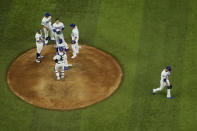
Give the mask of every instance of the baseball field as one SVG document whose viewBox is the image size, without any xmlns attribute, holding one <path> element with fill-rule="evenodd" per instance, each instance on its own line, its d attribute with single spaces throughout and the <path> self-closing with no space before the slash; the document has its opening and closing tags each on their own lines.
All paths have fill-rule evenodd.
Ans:
<svg viewBox="0 0 197 131">
<path fill-rule="evenodd" d="M 158 131 L 193 131 L 197 130 L 197 86 L 197 59 L 197 0 L 91 0 L 1 0 L 0 9 L 0 74 L 0 131 Z M 99 49 L 112 55 L 119 63 L 123 71 L 123 75 L 121 83 L 118 89 L 109 97 L 105 100 L 85 108 L 66 111 L 43 109 L 27 103 L 15 95 L 9 88 L 7 81 L 7 74 L 9 67 L 15 59 L 25 52 L 36 47 L 35 40 L 35 34 L 37 29 L 41 28 L 41 20 L 46 12 L 50 13 L 52 17 L 52 22 L 57 17 L 65 24 L 64 37 L 67 42 L 71 42 L 69 24 L 73 22 L 77 25 L 80 33 L 80 44 L 85 44 Z M 166 89 L 154 96 L 152 94 L 152 89 L 159 87 L 160 77 L 161 71 L 168 65 L 172 66 L 170 81 L 173 86 L 171 92 L 174 99 L 166 99 Z M 32 68 L 27 68 L 28 72 L 35 70 Z"/>
</svg>

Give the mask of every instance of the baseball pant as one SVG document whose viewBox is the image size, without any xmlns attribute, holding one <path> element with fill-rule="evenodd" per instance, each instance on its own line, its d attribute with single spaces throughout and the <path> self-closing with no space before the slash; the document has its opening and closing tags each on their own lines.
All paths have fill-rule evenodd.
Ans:
<svg viewBox="0 0 197 131">
<path fill-rule="evenodd" d="M 54 34 L 52 30 L 52 26 L 49 26 L 47 31 L 46 27 L 45 29 L 44 27 L 45 39 L 49 36 L 48 33 L 50 32 L 51 39 L 52 38 L 54 38 Z"/>
<path fill-rule="evenodd" d="M 41 53 L 43 47 L 43 43 L 39 42 L 36 42 L 37 49 L 37 53 L 41 54 L 39 53 Z"/>
<path fill-rule="evenodd" d="M 72 44 L 73 56 L 74 56 L 78 55 L 76 54 L 79 53 L 79 52 L 78 39 L 77 39 L 75 44 Z M 74 39 L 73 38 L 73 40 L 74 40 Z"/>
<path fill-rule="evenodd" d="M 64 64 L 60 64 L 56 63 L 55 68 L 56 79 L 57 78 L 59 78 L 60 77 L 59 73 L 59 69 L 61 73 L 61 77 L 65 77 L 64 76 L 64 68 L 65 64 L 63 63 Z"/>
<path fill-rule="evenodd" d="M 160 82 L 160 87 L 152 90 L 154 91 L 152 92 L 156 92 L 155 93 L 159 91 L 163 90 L 166 85 L 166 81 L 165 83 L 162 79 Z M 167 96 L 168 98 L 171 97 L 171 92 L 170 94 L 171 89 L 167 89 Z M 169 86 L 170 84 L 169 80 L 168 79 L 167 82 Z"/>
</svg>

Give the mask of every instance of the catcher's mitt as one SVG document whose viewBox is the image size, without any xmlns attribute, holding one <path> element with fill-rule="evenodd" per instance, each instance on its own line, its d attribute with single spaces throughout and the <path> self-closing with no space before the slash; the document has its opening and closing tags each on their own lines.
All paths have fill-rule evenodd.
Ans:
<svg viewBox="0 0 197 131">
<path fill-rule="evenodd" d="M 166 87 L 169 89 L 172 89 L 172 85 L 170 85 Z"/>
<path fill-rule="evenodd" d="M 58 63 L 58 59 L 55 59 L 55 62 Z"/>
<path fill-rule="evenodd" d="M 72 44 L 75 44 L 77 42 L 74 40 L 72 40 Z"/>
</svg>

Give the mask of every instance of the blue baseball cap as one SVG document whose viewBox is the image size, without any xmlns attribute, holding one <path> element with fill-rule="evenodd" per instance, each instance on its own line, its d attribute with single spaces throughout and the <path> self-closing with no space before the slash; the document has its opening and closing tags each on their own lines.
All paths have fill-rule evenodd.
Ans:
<svg viewBox="0 0 197 131">
<path fill-rule="evenodd" d="M 171 67 L 169 66 L 168 66 L 165 68 L 169 71 L 171 71 Z"/>
<path fill-rule="evenodd" d="M 45 14 L 46 17 L 51 16 L 48 12 Z"/>
<path fill-rule="evenodd" d="M 59 47 L 59 51 L 62 52 L 64 51 L 64 48 L 63 47 Z"/>
<path fill-rule="evenodd" d="M 62 39 L 59 39 L 58 43 L 59 42 L 60 45 L 62 43 Z"/>
<path fill-rule="evenodd" d="M 75 24 L 73 23 L 69 25 L 71 26 L 69 27 L 75 27 Z"/>
</svg>

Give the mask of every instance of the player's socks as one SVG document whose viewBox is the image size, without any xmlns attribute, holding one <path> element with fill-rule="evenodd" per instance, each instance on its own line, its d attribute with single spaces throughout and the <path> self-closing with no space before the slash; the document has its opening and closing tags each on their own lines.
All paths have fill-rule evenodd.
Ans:
<svg viewBox="0 0 197 131">
<path fill-rule="evenodd" d="M 40 55 L 38 52 L 36 55 L 36 59 L 38 59 Z"/>
<path fill-rule="evenodd" d="M 64 71 L 61 71 L 61 79 L 65 78 L 64 77 Z"/>
<path fill-rule="evenodd" d="M 58 80 L 60 79 L 59 72 L 57 71 L 55 71 L 57 81 Z"/>
<path fill-rule="evenodd" d="M 171 92 L 170 94 L 171 89 L 167 89 L 167 98 L 171 98 Z"/>
</svg>

